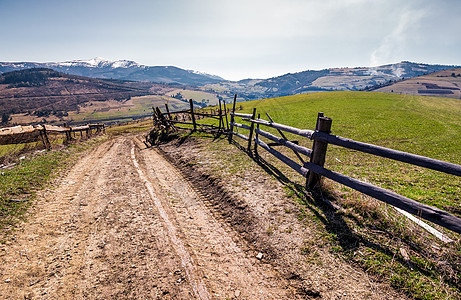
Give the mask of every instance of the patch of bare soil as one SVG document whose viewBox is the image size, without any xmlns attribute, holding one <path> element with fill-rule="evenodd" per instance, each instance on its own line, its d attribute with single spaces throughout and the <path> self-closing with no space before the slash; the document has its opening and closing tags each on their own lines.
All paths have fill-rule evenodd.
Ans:
<svg viewBox="0 0 461 300">
<path fill-rule="evenodd" d="M 239 171 L 224 171 L 222 156 L 231 156 L 234 145 L 229 145 L 229 152 L 213 152 L 203 145 L 211 140 L 191 139 L 175 140 L 157 147 L 165 157 L 182 172 L 183 176 L 193 183 L 193 187 L 217 220 L 221 220 L 227 223 L 231 231 L 235 231 L 235 240 L 243 239 L 254 253 L 263 253 L 262 262 L 272 266 L 286 281 L 288 285 L 296 288 L 296 297 L 332 299 L 406 299 L 387 284 L 369 276 L 361 269 L 349 264 L 335 254 L 319 240 L 328 238 L 316 229 L 316 225 L 302 220 L 304 207 L 295 202 L 287 196 L 281 181 L 268 174 L 278 172 L 273 169 L 267 172 L 271 166 L 260 167 L 265 163 L 258 164 L 254 163 L 252 168 L 247 165 Z M 238 157 L 234 162 L 238 164 Z"/>
<path fill-rule="evenodd" d="M 55 183 L 56 187 L 42 192 L 26 223 L 20 225 L 7 243 L 0 246 L 0 299 L 117 299 L 121 298 L 160 299 L 296 299 L 331 295 L 314 286 L 300 289 L 298 272 L 288 276 L 273 262 L 278 245 L 271 250 L 257 238 L 259 221 L 266 214 L 265 199 L 235 200 L 224 191 L 217 181 L 215 186 L 210 178 L 203 180 L 207 190 L 196 187 L 155 149 L 147 149 L 138 139 L 131 137 L 120 137 L 104 143 L 79 161 Z M 253 240 L 241 238 L 244 227 Z M 227 201 L 229 206 L 227 210 L 215 204 Z M 252 207 L 255 203 L 262 211 L 256 214 Z M 242 214 L 236 219 L 230 207 Z M 254 216 L 258 217 L 250 225 L 248 220 Z M 278 198 L 274 190 L 274 200 Z"/>
</svg>

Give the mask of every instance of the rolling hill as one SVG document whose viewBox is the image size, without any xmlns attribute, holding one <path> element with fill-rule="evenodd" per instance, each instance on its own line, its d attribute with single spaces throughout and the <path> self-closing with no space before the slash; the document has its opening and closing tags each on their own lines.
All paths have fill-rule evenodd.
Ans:
<svg viewBox="0 0 461 300">
<path fill-rule="evenodd" d="M 440 97 L 445 97 L 461 99 L 461 68 L 451 69 L 440 71 L 433 73 L 400 81 L 381 87 L 378 86 L 376 89 L 370 89 L 377 92 L 392 93 Z"/>
<path fill-rule="evenodd" d="M 21 123 L 36 122 L 44 118 L 55 121 L 59 120 L 63 121 L 68 119 L 69 112 L 79 110 L 88 105 L 93 105 L 99 109 L 105 109 L 112 106 L 123 106 L 132 97 L 146 95 L 162 89 L 162 86 L 146 83 L 103 80 L 64 74 L 50 69 L 39 68 L 8 72 L 0 75 L 0 115 L 13 116 Z"/>
</svg>

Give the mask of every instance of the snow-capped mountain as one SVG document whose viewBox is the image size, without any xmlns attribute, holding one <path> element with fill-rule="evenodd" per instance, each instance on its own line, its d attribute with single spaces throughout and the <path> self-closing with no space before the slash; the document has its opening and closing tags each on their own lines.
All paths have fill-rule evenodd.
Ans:
<svg viewBox="0 0 461 300">
<path fill-rule="evenodd" d="M 122 68 L 137 67 L 141 67 L 141 68 L 145 67 L 133 61 L 123 60 L 111 61 L 103 58 L 97 57 L 92 59 L 86 60 L 77 60 L 58 63 L 49 63 L 49 66 L 56 66 L 77 67 L 100 68 L 108 67 L 109 68 Z"/>
<path fill-rule="evenodd" d="M 30 68 L 49 68 L 64 73 L 95 78 L 131 80 L 140 81 L 147 81 L 159 83 L 174 83 L 186 85 L 203 85 L 223 81 L 224 79 L 218 76 L 208 74 L 192 70 L 186 70 L 172 66 L 147 66 L 139 64 L 133 61 L 123 60 L 112 61 L 98 57 L 87 60 L 79 60 L 60 62 L 39 63 L 33 62 L 0 62 L 0 74 L 11 71 Z"/>
</svg>

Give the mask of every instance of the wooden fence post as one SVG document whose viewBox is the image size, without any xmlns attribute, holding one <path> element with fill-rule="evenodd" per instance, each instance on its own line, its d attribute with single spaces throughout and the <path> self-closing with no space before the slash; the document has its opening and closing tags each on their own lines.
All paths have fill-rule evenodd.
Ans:
<svg viewBox="0 0 461 300">
<path fill-rule="evenodd" d="M 169 104 L 165 103 L 166 110 L 168 117 L 169 120 L 171 120 L 171 117 L 168 105 Z"/>
<path fill-rule="evenodd" d="M 224 112 L 226 123 L 226 128 L 228 132 L 229 130 L 229 126 L 227 114 L 227 110 L 225 101 L 223 99 Z"/>
<path fill-rule="evenodd" d="M 85 130 L 86 135 L 86 139 L 89 139 L 90 135 L 90 131 L 89 124 L 86 125 L 88 125 L 88 129 Z"/>
<path fill-rule="evenodd" d="M 190 106 L 191 116 L 193 124 L 193 131 L 196 131 L 197 129 L 197 128 L 194 112 L 193 104 L 193 100 L 191 99 L 189 99 Z"/>
<path fill-rule="evenodd" d="M 254 146 L 254 152 L 256 156 L 258 156 L 257 147 L 258 144 L 255 141 Z M 256 131 L 255 135 L 255 139 L 257 140 L 259 136 L 258 133 L 258 131 Z M 260 126 L 259 122 L 257 125 L 257 129 L 259 130 L 259 124 Z M 258 114 L 258 119 L 260 119 L 260 114 Z"/>
<path fill-rule="evenodd" d="M 46 149 L 47 150 L 51 150 L 51 145 L 48 138 L 46 131 L 46 129 L 45 125 L 42 125 L 43 129 L 44 130 L 40 131 L 40 134 L 42 138 L 43 143 Z"/>
<path fill-rule="evenodd" d="M 157 122 L 156 110 L 155 110 L 154 106 L 152 106 L 153 114 L 152 113 L 153 119 L 153 126 L 156 126 Z"/>
<path fill-rule="evenodd" d="M 219 129 L 217 130 L 221 131 L 221 128 L 224 129 L 223 119 L 222 114 L 222 110 L 221 101 L 222 100 L 218 99 L 219 105 Z"/>
<path fill-rule="evenodd" d="M 230 123 L 230 128 L 228 137 L 228 141 L 230 144 L 232 140 L 233 130 L 233 124 L 235 119 L 233 114 L 235 113 L 235 109 L 236 103 L 237 94 L 235 94 L 234 97 L 232 112 L 230 119 L 231 125 Z"/>
<path fill-rule="evenodd" d="M 251 122 L 250 129 L 249 137 L 248 142 L 247 150 L 250 154 L 251 145 L 251 143 L 253 136 L 254 126 L 254 122 Z M 254 108 L 253 111 L 251 119 L 254 120 L 255 118 L 256 112 L 256 108 Z"/>
<path fill-rule="evenodd" d="M 66 137 L 66 138 L 64 142 L 65 145 L 69 144 L 72 138 L 71 139 L 70 130 L 70 126 L 69 128 L 67 123 L 64 123 L 63 126 L 64 127 L 68 129 L 68 130 L 65 131 Z"/>
<path fill-rule="evenodd" d="M 166 120 L 166 119 L 158 107 L 156 107 L 156 113 L 158 117 L 159 121 L 161 125 L 165 126 L 166 130 L 167 129 L 169 125 L 167 121 Z"/>
<path fill-rule="evenodd" d="M 325 162 L 326 152 L 328 143 L 321 141 L 314 141 L 311 155 L 310 162 L 323 167 Z M 319 113 L 316 126 L 316 130 L 320 132 L 330 133 L 332 121 L 332 119 L 323 116 L 323 113 Z M 309 170 L 307 177 L 307 187 L 312 188 L 317 187 L 320 182 L 321 176 Z"/>
</svg>

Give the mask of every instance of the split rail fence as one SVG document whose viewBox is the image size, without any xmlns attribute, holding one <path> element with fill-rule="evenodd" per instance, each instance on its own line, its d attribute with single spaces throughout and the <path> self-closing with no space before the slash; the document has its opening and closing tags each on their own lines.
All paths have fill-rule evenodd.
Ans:
<svg viewBox="0 0 461 300">
<path fill-rule="evenodd" d="M 19 144 L 39 141 L 41 140 L 47 150 L 50 150 L 52 146 L 49 140 L 49 135 L 64 134 L 66 135 L 65 143 L 69 143 L 76 138 L 76 133 L 80 132 L 80 137 L 83 138 L 83 132 L 88 139 L 93 133 L 99 134 L 97 133 L 105 132 L 105 124 L 88 124 L 90 125 L 76 126 L 72 127 L 48 125 L 24 126 L 17 126 L 5 128 L 0 128 L 0 145 Z"/>
<path fill-rule="evenodd" d="M 227 107 L 225 101 L 218 100 L 218 109 L 202 109 L 204 108 L 194 109 L 193 99 L 189 99 L 190 109 L 178 111 L 170 112 L 168 104 L 165 104 L 165 112 L 161 112 L 160 107 L 153 107 L 153 123 L 155 127 L 166 130 L 172 129 L 174 132 L 178 129 L 192 130 L 194 131 L 205 132 L 226 133 L 230 130 L 229 127 L 228 114 L 230 111 Z M 210 118 L 218 120 L 218 126 L 209 124 L 200 123 L 198 120 L 206 118 Z M 235 108 L 236 96 L 234 98 L 234 105 L 233 110 L 235 113 Z M 184 125 L 188 125 L 188 127 L 184 127 Z"/>
<path fill-rule="evenodd" d="M 351 188 L 402 210 L 461 234 L 461 219 L 445 211 L 418 202 L 396 193 L 324 168 L 328 143 L 334 145 L 430 169 L 461 177 L 461 166 L 456 164 L 446 162 L 379 146 L 353 140 L 331 134 L 332 119 L 325 117 L 322 112 L 318 114 L 316 126 L 314 130 L 301 129 L 273 122 L 270 115 L 266 114 L 269 120 L 261 119 L 259 115 L 256 119 L 256 107 L 251 114 L 235 112 L 236 98 L 234 96 L 233 108 L 230 114 L 230 122 L 223 123 L 227 116 L 225 103 L 224 105 L 224 114 L 220 105 L 217 115 L 194 112 L 192 100 L 190 102 L 190 110 L 178 112 L 174 114 L 188 113 L 191 117 L 190 122 L 175 119 L 166 106 L 167 113 L 161 113 L 158 107 L 154 109 L 154 123 L 164 129 L 169 130 L 185 129 L 195 131 L 215 131 L 227 133 L 230 143 L 235 135 L 247 142 L 247 151 L 251 153 L 252 142 L 254 146 L 253 152 L 257 155 L 259 146 L 306 178 L 306 186 L 310 188 L 318 188 L 322 176 Z M 295 141 L 291 141 L 285 136 L 284 132 L 303 137 L 313 141 L 312 149 L 301 146 Z M 213 117 L 219 119 L 219 126 L 200 124 L 196 122 L 195 116 Z M 285 146 L 295 153 L 300 162 L 295 161 L 273 148 L 273 146 Z M 260 128 L 264 126 L 274 128 L 279 133 L 279 137 Z M 248 124 L 236 123 L 236 117 L 249 123 Z M 239 129 L 248 130 L 248 135 L 240 133 Z M 273 142 L 268 144 L 259 137 L 263 137 Z M 175 124 L 187 124 L 192 127 L 182 127 Z"/>
</svg>

